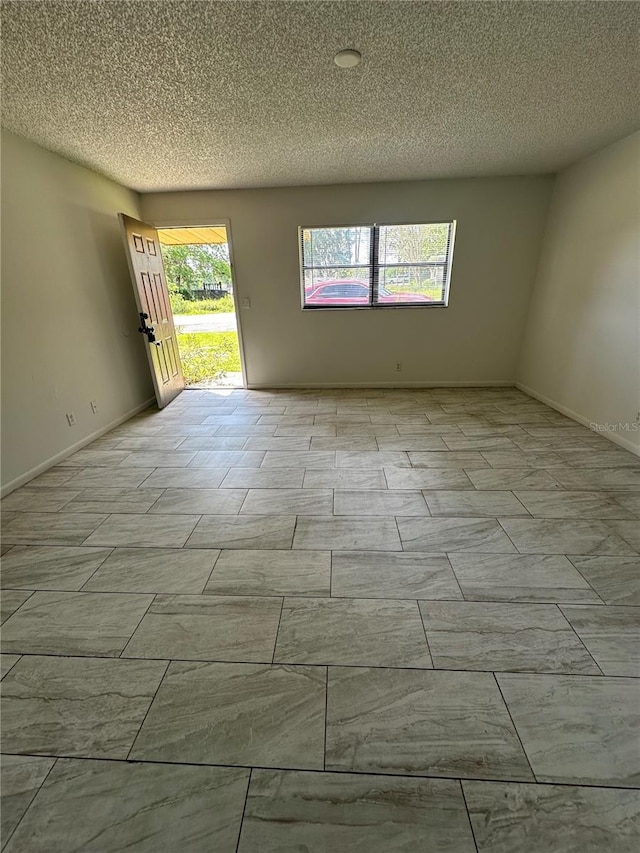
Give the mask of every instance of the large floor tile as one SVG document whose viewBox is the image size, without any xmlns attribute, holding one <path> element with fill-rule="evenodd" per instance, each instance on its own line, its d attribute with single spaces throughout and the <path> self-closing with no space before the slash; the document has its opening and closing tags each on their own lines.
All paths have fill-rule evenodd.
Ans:
<svg viewBox="0 0 640 853">
<path fill-rule="evenodd" d="M 360 489 L 364 490 L 375 489 L 385 489 L 387 486 L 383 470 L 377 469 L 326 468 L 328 469 L 305 469 L 303 487 L 307 489 L 323 488 L 340 489 Z"/>
<path fill-rule="evenodd" d="M 275 662 L 288 663 L 431 668 L 431 660 L 416 601 L 362 599 L 290 598 L 284 600 L 274 658 Z"/>
<path fill-rule="evenodd" d="M 68 853 L 72 850 L 90 853 L 119 853 L 124 850 L 152 853 L 161 850 L 179 850 L 188 853 L 235 853 L 250 772 L 240 769 L 65 759 L 60 759 L 46 780 L 7 848 L 8 853 L 28 850 L 34 853 Z"/>
<path fill-rule="evenodd" d="M 522 784 L 475 781 L 464 781 L 462 785 L 474 832 L 478 853 L 542 853 L 549 850 L 556 853 L 636 853 L 640 828 L 640 792 L 587 787 Z"/>
<path fill-rule="evenodd" d="M 569 554 L 634 555 L 638 553 L 606 523 L 597 520 L 500 518 L 500 523 L 520 552 L 532 554 Z"/>
<path fill-rule="evenodd" d="M 470 470 L 467 475 L 478 490 L 505 490 L 520 489 L 543 490 L 557 490 L 562 488 L 560 484 L 552 475 L 553 470 L 549 471 L 527 467 L 523 468 L 509 468 Z"/>
<path fill-rule="evenodd" d="M 423 519 L 403 517 L 396 519 L 404 551 L 432 551 L 437 552 L 472 551 L 484 553 L 516 553 L 516 549 L 496 519 L 478 518 L 427 518 Z"/>
<path fill-rule="evenodd" d="M 155 471 L 153 467 L 145 468 L 117 468 L 113 469 L 91 468 L 82 469 L 76 473 L 65 484 L 74 489 L 129 488 L 137 488 Z M 149 487 L 158 487 L 158 483 L 150 483 Z M 67 469 L 71 471 L 76 469 Z"/>
<path fill-rule="evenodd" d="M 237 488 L 256 489 L 261 488 L 270 489 L 301 488 L 305 471 L 304 467 L 298 468 L 233 468 L 229 469 L 221 484 L 220 488 Z"/>
<path fill-rule="evenodd" d="M 595 451 L 591 449 L 561 449 L 557 454 L 562 458 L 565 464 L 580 468 L 584 467 L 595 468 L 602 467 L 607 468 L 614 467 L 627 467 L 640 468 L 640 460 L 637 455 L 621 448 L 609 448 L 602 451 Z"/>
<path fill-rule="evenodd" d="M 540 491 L 516 490 L 516 496 L 535 518 L 590 518 L 602 520 L 607 519 L 631 519 L 635 517 L 633 513 L 623 507 L 617 500 L 606 493 L 599 491 L 594 492 L 582 491 Z"/>
<path fill-rule="evenodd" d="M 2 682 L 2 726 L 1 740 L 2 752 L 125 759 L 168 665 L 163 661 L 142 661 L 96 658 L 43 657 L 30 655 L 21 658 Z"/>
<path fill-rule="evenodd" d="M 33 592 L 29 590 L 4 589 L 0 591 L 0 624 L 4 624 L 5 621 L 27 601 Z"/>
<path fill-rule="evenodd" d="M 85 585 L 82 591 L 145 593 L 172 593 L 197 594 L 202 592 L 220 552 L 216 550 L 165 549 L 161 548 L 116 548 Z"/>
<path fill-rule="evenodd" d="M 268 662 L 272 660 L 281 609 L 281 599 L 274 597 L 179 595 L 158 595 L 140 623 L 123 653 L 122 657 L 194 660 Z"/>
<path fill-rule="evenodd" d="M 108 516 L 105 522 L 85 541 L 85 545 L 98 545 L 178 548 L 183 546 L 199 520 L 200 515 L 135 515 L 116 514 Z"/>
<path fill-rule="evenodd" d="M 38 591 L 3 625 L 2 638 L 3 651 L 14 653 L 95 656 L 117 656 L 122 651 L 153 599 L 152 595 L 47 591 Z"/>
<path fill-rule="evenodd" d="M 260 466 L 265 456 L 265 452 L 255 451 L 197 451 L 194 457 L 189 463 L 188 467 L 196 469 L 201 468 L 225 468 L 238 467 L 247 468 Z"/>
<path fill-rule="evenodd" d="M 16 546 L 2 559 L 1 585 L 12 588 L 78 590 L 104 562 L 111 552 L 109 548 L 76 547 L 72 546 Z"/>
<path fill-rule="evenodd" d="M 64 507 L 63 512 L 112 513 L 145 513 L 152 507 L 163 493 L 162 489 L 152 489 L 141 487 L 137 489 L 104 488 L 83 490 L 77 497 Z"/>
<path fill-rule="evenodd" d="M 448 602 L 420 601 L 420 607 L 434 667 L 442 669 L 524 671 L 587 674 L 600 674 L 598 667 L 556 606 L 552 604 L 528 604 L 481 602 Z"/>
<path fill-rule="evenodd" d="M 267 448 L 251 447 L 247 447 L 247 439 L 242 436 L 192 436 L 184 439 L 180 445 L 180 451 L 202 450 L 213 451 L 252 449 L 263 450 Z"/>
<path fill-rule="evenodd" d="M 417 469 L 413 468 L 403 468 L 385 467 L 384 472 L 388 489 L 450 489 L 461 489 L 470 490 L 474 488 L 466 472 L 460 469 L 428 468 Z"/>
<path fill-rule="evenodd" d="M 640 605 L 640 556 L 615 557 L 603 556 L 571 556 L 570 560 L 580 573 L 590 584 L 606 604 L 635 605 Z"/>
<path fill-rule="evenodd" d="M 412 552 L 334 551 L 332 557 L 331 595 L 335 597 L 405 599 L 460 599 L 462 595 L 449 561 L 446 555 Z"/>
<path fill-rule="evenodd" d="M 252 515 L 232 516 L 206 515 L 201 518 L 187 542 L 187 548 L 209 548 L 232 549 L 244 548 L 256 550 L 269 549 L 284 549 L 291 548 L 294 530 L 296 526 L 296 517 L 284 515 Z"/>
<path fill-rule="evenodd" d="M 289 452 L 281 451 L 267 451 L 264 455 L 264 460 L 261 467 L 268 468 L 329 468 L 335 466 L 335 459 L 336 455 L 334 451 L 293 451 Z"/>
<path fill-rule="evenodd" d="M 2 755 L 0 774 L 0 843 L 3 849 L 34 798 L 43 782 L 53 767 L 55 759 L 41 757 L 14 755 Z"/>
<path fill-rule="evenodd" d="M 174 662 L 170 666 L 132 750 L 131 758 L 200 764 L 218 764 L 306 769 L 323 769 L 326 670 L 322 667 L 263 665 L 259 664 Z"/>
<path fill-rule="evenodd" d="M 204 468 L 200 469 L 182 468 L 157 468 L 144 482 L 144 487 L 168 489 L 215 489 L 219 487 L 230 469 L 225 468 Z"/>
<path fill-rule="evenodd" d="M 76 497 L 81 494 L 81 490 L 62 488 L 20 488 L 1 501 L 2 512 L 14 511 L 19 512 L 57 512 L 72 501 Z"/>
<path fill-rule="evenodd" d="M 431 490 L 422 492 L 432 515 L 452 517 L 461 516 L 481 517 L 514 516 L 529 516 L 528 511 L 516 497 L 509 491 L 496 491 Z"/>
<path fill-rule="evenodd" d="M 311 439 L 310 450 L 367 451 L 369 452 L 378 451 L 379 445 L 374 436 L 342 436 L 312 437 Z"/>
<path fill-rule="evenodd" d="M 232 595 L 296 595 L 329 596 L 331 583 L 331 555 L 330 551 L 255 550 L 222 550 L 204 591 L 211 594 Z"/>
<path fill-rule="evenodd" d="M 408 516 L 429 516 L 429 510 L 420 491 L 395 490 L 336 490 L 334 511 L 335 515 L 364 516 L 368 515 L 387 516 L 403 515 Z"/>
<path fill-rule="evenodd" d="M 538 452 L 512 451 L 485 451 L 482 455 L 492 468 L 498 469 L 519 468 L 529 468 L 552 469 L 556 466 L 562 466 L 566 464 L 560 456 L 553 452 L 542 451 Z M 554 476 L 553 469 L 550 473 Z"/>
<path fill-rule="evenodd" d="M 475 848 L 459 784 L 453 781 L 349 774 L 256 770 L 252 774 L 238 853 L 299 853 L 306 850 L 315 853 L 333 853 L 337 851 L 362 851 L 368 853 L 415 853 L 422 850 L 432 850 L 441 853 L 475 853 Z"/>
<path fill-rule="evenodd" d="M 393 436 L 385 437 L 380 437 L 376 439 L 379 450 L 384 451 L 447 451 L 447 446 L 440 435 L 407 435 L 397 437 Z"/>
<path fill-rule="evenodd" d="M 134 451 L 127 454 L 123 460 L 119 463 L 119 466 L 127 469 L 138 468 L 146 468 L 169 467 L 174 468 L 187 466 L 197 455 L 196 451 L 187 452 L 173 451 Z"/>
<path fill-rule="evenodd" d="M 605 675 L 640 676 L 640 610 L 635 607 L 613 606 L 606 607 L 590 606 L 563 606 L 562 612 L 593 657 Z"/>
<path fill-rule="evenodd" d="M 129 451 L 125 450 L 105 450 L 85 448 L 69 456 L 58 464 L 62 467 L 77 467 L 81 468 L 96 467 L 103 467 L 110 468 L 116 466 L 129 456 Z"/>
<path fill-rule="evenodd" d="M 378 669 L 332 667 L 329 671 L 327 717 L 326 769 L 396 774 L 508 779 L 527 781 L 533 777 L 493 676 L 485 673 L 442 672 L 422 670 Z"/>
<path fill-rule="evenodd" d="M 500 674 L 497 678 L 510 713 L 538 781 L 625 787 L 640 787 L 640 740 L 637 735 L 640 724 L 640 686 L 637 679 L 622 678 L 556 675 Z"/>
<path fill-rule="evenodd" d="M 472 451 L 468 452 L 440 452 L 436 451 L 432 452 L 409 452 L 409 457 L 411 465 L 416 468 L 445 468 L 464 469 L 469 470 L 487 468 L 490 466 L 481 453 Z"/>
<path fill-rule="evenodd" d="M 494 600 L 534 602 L 564 602 L 601 604 L 601 599 L 565 555 L 552 555 L 490 554 L 451 552 L 449 558 L 464 597 L 469 600 Z"/>
<path fill-rule="evenodd" d="M 3 541 L 7 543 L 21 544 L 80 545 L 97 528 L 104 522 L 107 516 L 103 514 L 61 513 L 20 513 L 3 528 Z"/>
<path fill-rule="evenodd" d="M 409 459 L 406 452 L 396 451 L 375 451 L 371 452 L 363 451 L 338 451 L 336 454 L 336 467 L 375 469 L 381 469 L 387 467 L 410 467 Z"/>
<path fill-rule="evenodd" d="M 261 514 L 265 515 L 274 514 L 305 515 L 330 515 L 333 510 L 333 491 L 329 489 L 320 490 L 306 489 L 291 489 L 281 488 L 273 489 L 259 488 L 249 490 L 246 500 L 242 507 L 241 514 Z"/>
<path fill-rule="evenodd" d="M 397 551 L 401 550 L 401 544 L 394 518 L 368 516 L 341 518 L 330 516 L 307 517 L 302 516 L 298 519 L 293 542 L 294 549 L 319 550 L 327 548 L 334 550 L 360 550 Z"/>
<path fill-rule="evenodd" d="M 150 511 L 151 514 L 228 514 L 233 515 L 238 514 L 247 494 L 247 490 L 241 489 L 197 489 L 167 489 Z"/>
<path fill-rule="evenodd" d="M 635 491 L 640 491 L 640 469 L 628 467 L 617 467 L 613 466 L 605 468 L 596 468 L 586 467 L 581 469 L 566 467 L 553 469 L 553 476 L 564 488 L 588 490 L 593 489 Z"/>
</svg>

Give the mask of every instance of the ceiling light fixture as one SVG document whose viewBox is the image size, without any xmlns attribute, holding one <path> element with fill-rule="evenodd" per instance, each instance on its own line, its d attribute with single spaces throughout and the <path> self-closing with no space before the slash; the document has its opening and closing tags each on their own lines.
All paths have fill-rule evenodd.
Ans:
<svg viewBox="0 0 640 853">
<path fill-rule="evenodd" d="M 350 68 L 355 67 L 360 64 L 362 57 L 361 53 L 359 51 L 352 49 L 345 49 L 340 51 L 335 55 L 334 60 L 336 65 L 342 68 Z"/>
</svg>

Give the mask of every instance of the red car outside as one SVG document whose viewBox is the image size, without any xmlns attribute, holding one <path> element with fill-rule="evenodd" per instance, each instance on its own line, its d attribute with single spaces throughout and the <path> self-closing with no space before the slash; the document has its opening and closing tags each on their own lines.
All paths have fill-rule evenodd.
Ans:
<svg viewBox="0 0 640 853">
<path fill-rule="evenodd" d="M 355 305 L 369 305 L 369 287 L 366 283 L 353 279 L 335 279 L 321 282 L 316 287 L 305 293 L 305 304 L 318 306 Z M 383 287 L 379 287 L 378 294 L 378 303 L 423 303 L 433 302 L 431 298 L 421 294 L 399 292 L 394 294 Z"/>
</svg>

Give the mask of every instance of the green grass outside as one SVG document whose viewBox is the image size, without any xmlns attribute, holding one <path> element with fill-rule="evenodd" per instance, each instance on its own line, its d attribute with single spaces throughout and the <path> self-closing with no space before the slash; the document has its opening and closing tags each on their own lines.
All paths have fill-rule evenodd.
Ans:
<svg viewBox="0 0 640 853">
<path fill-rule="evenodd" d="M 241 371 L 241 366 L 237 332 L 229 331 L 225 332 L 206 332 L 177 334 L 178 345 L 183 369 L 184 377 L 187 384 L 192 384 L 208 380 L 217 379 L 225 373 Z"/>
<path fill-rule="evenodd" d="M 218 299 L 194 300 L 187 300 L 179 294 L 174 293 L 170 293 L 170 300 L 173 313 L 180 315 L 193 315 L 215 313 L 233 313 L 235 309 L 232 296 L 226 295 Z"/>
</svg>

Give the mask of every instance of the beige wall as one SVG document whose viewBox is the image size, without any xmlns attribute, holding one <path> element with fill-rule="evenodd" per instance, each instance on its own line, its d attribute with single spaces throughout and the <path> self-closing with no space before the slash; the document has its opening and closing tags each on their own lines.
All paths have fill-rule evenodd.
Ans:
<svg viewBox="0 0 640 853">
<path fill-rule="evenodd" d="M 640 133 L 635 134 L 562 171 L 556 181 L 537 279 L 530 306 L 518 378 L 523 387 L 585 423 L 633 424 L 640 410 Z M 618 430 L 606 434 L 631 449 L 640 452 L 640 432 Z"/>
<path fill-rule="evenodd" d="M 116 215 L 121 210 L 138 217 L 138 196 L 103 177 L 71 163 L 19 137 L 2 132 L 2 482 L 4 490 L 19 483 L 76 444 L 127 415 L 151 397 L 153 393 L 142 341 L 137 333 L 137 315 Z M 69 427 L 64 413 L 74 411 L 77 425 Z M 92 414 L 89 401 L 96 399 L 99 413 Z"/>
<path fill-rule="evenodd" d="M 250 299 L 251 307 L 241 311 L 248 383 L 253 386 L 490 383 L 514 381 L 516 365 L 552 184 L 551 177 L 531 177 L 368 184 L 320 187 L 151 194 L 142 197 L 143 218 L 158 225 L 230 223 L 238 295 Z M 301 312 L 297 226 L 344 225 L 358 223 L 450 220 L 458 220 L 449 307 L 445 309 L 392 309 Z M 403 362 L 402 373 L 395 372 L 395 363 Z"/>
</svg>

